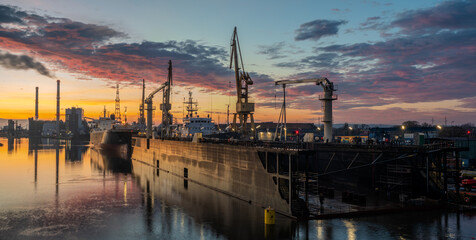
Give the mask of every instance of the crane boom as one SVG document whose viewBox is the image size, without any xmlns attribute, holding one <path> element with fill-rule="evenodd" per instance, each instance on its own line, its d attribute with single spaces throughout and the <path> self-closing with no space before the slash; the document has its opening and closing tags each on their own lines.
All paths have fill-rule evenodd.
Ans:
<svg viewBox="0 0 476 240">
<path fill-rule="evenodd" d="M 168 84 L 168 82 L 167 82 L 163 84 L 158 88 L 154 90 L 154 91 L 149 94 L 145 101 L 145 103 L 153 102 L 152 101 L 152 100 L 155 94 L 164 89 Z"/>
<path fill-rule="evenodd" d="M 275 81 L 275 85 L 292 84 L 307 83 L 311 82 L 315 82 L 316 84 L 317 85 L 323 83 L 330 83 L 328 79 L 326 78 L 310 78 L 312 79 L 307 79 L 289 80 L 283 80 Z"/>
<path fill-rule="evenodd" d="M 324 77 L 324 78 L 299 79 L 297 80 L 285 80 L 275 81 L 275 85 L 283 85 L 283 95 L 284 97 L 282 109 L 278 121 L 278 125 L 276 129 L 275 136 L 277 135 L 279 124 L 283 120 L 283 128 L 286 129 L 286 104 L 285 91 L 286 85 L 291 84 L 310 83 L 314 83 L 317 85 L 321 85 L 324 91 L 324 97 L 318 98 L 323 102 L 324 110 L 324 141 L 332 141 L 332 101 L 337 99 L 337 96 L 333 96 L 333 92 L 337 90 L 334 88 L 334 84 Z"/>
<path fill-rule="evenodd" d="M 153 105 L 153 99 L 154 95 L 163 89 L 168 85 L 168 82 L 163 83 L 160 87 L 156 89 L 152 92 L 149 95 L 146 99 L 145 102 L 147 105 L 147 137 L 149 140 L 152 136 L 152 111 L 154 110 Z"/>
</svg>

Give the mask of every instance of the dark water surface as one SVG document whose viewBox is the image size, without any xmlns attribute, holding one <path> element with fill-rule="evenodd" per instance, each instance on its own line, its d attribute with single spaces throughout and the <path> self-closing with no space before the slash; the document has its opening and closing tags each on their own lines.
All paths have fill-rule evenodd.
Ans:
<svg viewBox="0 0 476 240">
<path fill-rule="evenodd" d="M 299 222 L 278 215 L 275 226 L 264 226 L 263 209 L 163 172 L 158 172 L 149 166 L 136 162 L 129 163 L 116 158 L 107 157 L 81 143 L 60 141 L 59 148 L 57 142 L 44 140 L 35 142 L 24 139 L 10 139 L 0 138 L 3 145 L 0 149 L 0 239 L 266 239 L 468 239 L 474 239 L 476 235 L 476 214 L 463 214 L 441 211 L 433 211 L 393 214 L 383 216 Z"/>
</svg>

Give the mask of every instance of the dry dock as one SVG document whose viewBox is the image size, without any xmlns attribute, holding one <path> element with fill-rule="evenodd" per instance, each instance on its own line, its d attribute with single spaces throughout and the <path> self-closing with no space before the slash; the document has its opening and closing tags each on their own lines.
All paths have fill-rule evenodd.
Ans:
<svg viewBox="0 0 476 240">
<path fill-rule="evenodd" d="M 312 143 L 280 143 L 209 141 L 194 142 L 175 139 L 157 139 L 133 138 L 133 159 L 156 169 L 156 174 L 169 173 L 259 206 L 264 207 L 272 206 L 279 213 L 296 218 L 322 218 L 334 215 L 381 212 L 408 209 L 432 208 L 441 206 L 441 202 L 432 200 L 458 201 L 458 193 L 454 194 L 447 190 L 458 181 L 459 168 L 451 163 L 458 162 L 459 152 L 466 149 L 452 146 L 449 142 L 422 146 L 366 145 Z"/>
</svg>

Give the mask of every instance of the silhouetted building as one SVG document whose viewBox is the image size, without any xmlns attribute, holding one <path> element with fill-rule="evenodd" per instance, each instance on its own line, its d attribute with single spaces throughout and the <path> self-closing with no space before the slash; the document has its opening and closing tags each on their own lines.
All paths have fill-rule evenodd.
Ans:
<svg viewBox="0 0 476 240">
<path fill-rule="evenodd" d="M 77 108 L 73 107 L 65 110 L 65 117 L 66 117 L 65 121 L 66 127 L 66 131 L 69 135 L 70 132 L 73 136 L 77 136 L 86 134 L 87 132 L 82 120 L 83 118 L 84 112 L 82 108 Z"/>
<path fill-rule="evenodd" d="M 42 132 L 43 128 L 44 121 L 38 120 L 34 120 L 34 118 L 30 118 L 28 119 L 29 123 L 29 127 L 28 130 L 30 138 L 31 137 L 41 137 Z"/>
<path fill-rule="evenodd" d="M 11 136 L 15 136 L 15 122 L 12 120 L 8 120 L 8 124 L 7 131 L 8 136 L 13 137 Z"/>
</svg>

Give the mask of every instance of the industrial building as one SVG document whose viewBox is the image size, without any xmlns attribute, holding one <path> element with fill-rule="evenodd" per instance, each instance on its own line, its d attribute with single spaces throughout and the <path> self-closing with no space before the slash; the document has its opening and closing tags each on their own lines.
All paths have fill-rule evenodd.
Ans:
<svg viewBox="0 0 476 240">
<path fill-rule="evenodd" d="M 76 137 L 81 135 L 85 135 L 89 134 L 87 127 L 87 123 L 83 120 L 84 114 L 84 110 L 81 108 L 72 107 L 65 110 L 65 119 L 66 133 L 71 136 Z"/>
</svg>

